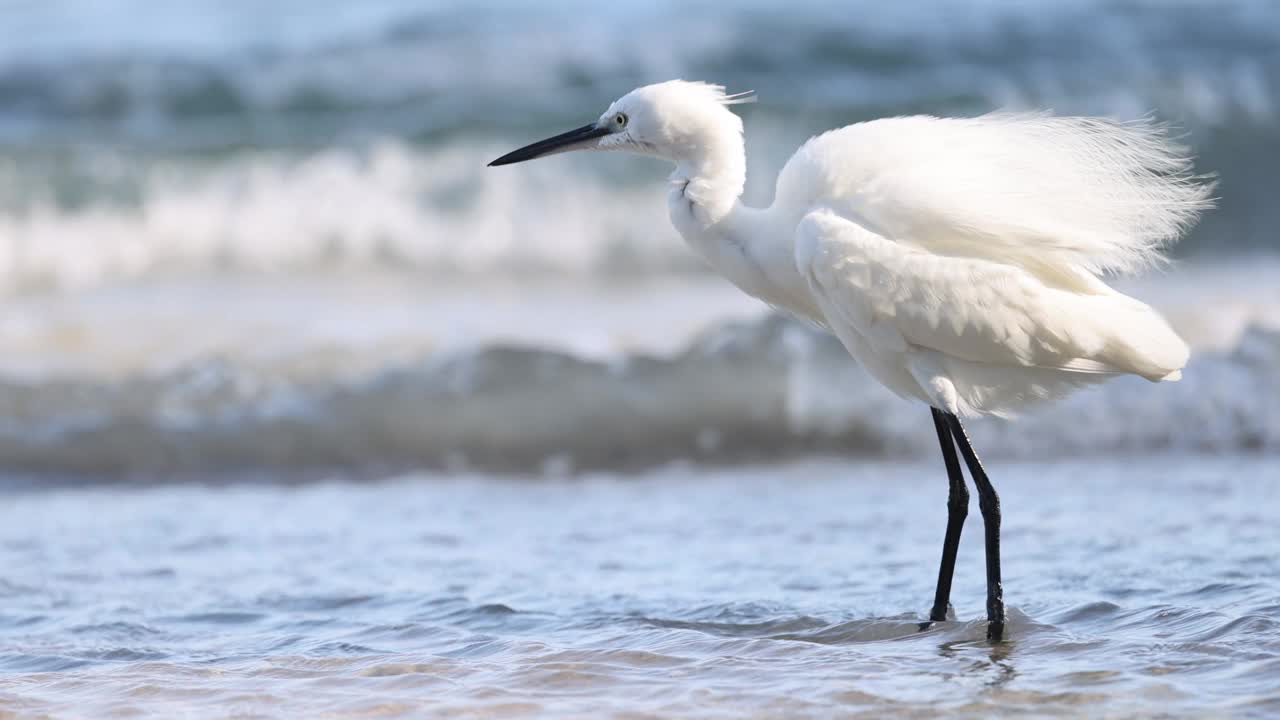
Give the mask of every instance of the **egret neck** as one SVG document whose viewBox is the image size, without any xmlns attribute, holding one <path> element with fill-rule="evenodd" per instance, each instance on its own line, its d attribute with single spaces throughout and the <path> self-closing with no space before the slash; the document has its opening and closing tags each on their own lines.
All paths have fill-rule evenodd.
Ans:
<svg viewBox="0 0 1280 720">
<path fill-rule="evenodd" d="M 682 149 L 671 178 L 668 206 L 671 222 L 690 247 L 718 272 L 746 293 L 809 321 L 821 323 L 820 315 L 809 299 L 805 281 L 796 269 L 792 239 L 776 208 L 750 208 L 741 203 L 746 174 L 745 150 L 741 133 L 706 132 L 704 137 Z"/>
</svg>

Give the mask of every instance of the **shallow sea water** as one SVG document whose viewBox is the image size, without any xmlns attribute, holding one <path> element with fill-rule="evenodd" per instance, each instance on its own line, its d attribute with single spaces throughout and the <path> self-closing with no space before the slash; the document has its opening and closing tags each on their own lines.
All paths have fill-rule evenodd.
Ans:
<svg viewBox="0 0 1280 720">
<path fill-rule="evenodd" d="M 22 489 L 13 484 L 0 510 L 0 716 L 117 717 L 883 717 L 957 715 L 1261 717 L 1280 713 L 1280 466 L 1275 457 L 1168 456 L 1036 463 L 993 462 L 989 468 L 1005 505 L 1005 575 L 1010 614 L 1009 641 L 995 647 L 984 641 L 981 527 L 975 498 L 965 533 L 953 599 L 960 619 L 919 631 L 931 597 L 945 520 L 945 478 L 940 463 L 821 461 L 727 469 L 671 467 L 641 475 L 548 479 L 413 475 L 372 482 L 189 484 Z"/>
</svg>

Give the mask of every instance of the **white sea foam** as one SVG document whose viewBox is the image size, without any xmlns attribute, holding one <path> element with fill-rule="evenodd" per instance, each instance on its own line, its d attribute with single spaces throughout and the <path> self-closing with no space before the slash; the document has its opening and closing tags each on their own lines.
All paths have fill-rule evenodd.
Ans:
<svg viewBox="0 0 1280 720">
<path fill-rule="evenodd" d="M 402 267 L 443 274 L 594 274 L 625 263 L 629 273 L 694 267 L 666 222 L 661 183 L 624 189 L 559 165 L 532 165 L 498 171 L 483 167 L 499 151 L 497 146 L 464 146 L 422 151 L 388 140 L 363 149 L 331 148 L 306 157 L 280 155 L 237 157 L 204 168 L 162 162 L 129 170 L 136 202 L 100 202 L 73 210 L 62 207 L 51 197 L 30 197 L 21 212 L 0 213 L 0 289 L 85 288 L 131 279 L 178 273 L 232 271 L 277 272 L 322 267 Z M 86 161 L 93 167 L 118 167 L 123 158 L 110 156 Z"/>
</svg>

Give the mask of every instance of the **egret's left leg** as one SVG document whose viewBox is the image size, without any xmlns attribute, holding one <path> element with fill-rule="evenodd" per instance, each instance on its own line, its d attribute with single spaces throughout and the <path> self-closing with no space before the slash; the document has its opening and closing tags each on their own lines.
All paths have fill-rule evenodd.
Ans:
<svg viewBox="0 0 1280 720">
<path fill-rule="evenodd" d="M 930 614 L 930 621 L 945 621 L 950 604 L 950 594 L 961 534 L 968 510 L 969 498 L 945 412 L 931 407 L 935 427 L 948 476 L 949 488 L 947 505 L 948 518 L 933 607 Z"/>
<path fill-rule="evenodd" d="M 988 640 L 997 641 L 1002 640 L 1005 618 L 1000 560 L 1000 531 L 1001 517 L 999 497 L 989 480 L 957 416 L 947 412 L 946 417 L 955 441 L 969 469 L 978 491 L 980 509 L 984 520 L 987 581 Z"/>
</svg>

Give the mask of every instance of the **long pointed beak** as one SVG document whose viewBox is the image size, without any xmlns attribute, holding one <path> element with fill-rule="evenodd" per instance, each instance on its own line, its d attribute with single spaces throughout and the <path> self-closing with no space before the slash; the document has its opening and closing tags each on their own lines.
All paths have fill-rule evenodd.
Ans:
<svg viewBox="0 0 1280 720">
<path fill-rule="evenodd" d="M 610 133 L 610 128 L 600 127 L 593 123 L 520 148 L 498 158 L 488 164 L 489 167 L 501 166 L 525 161 L 551 154 L 577 149 L 584 147 L 591 141 Z"/>
</svg>

